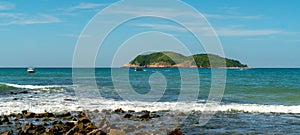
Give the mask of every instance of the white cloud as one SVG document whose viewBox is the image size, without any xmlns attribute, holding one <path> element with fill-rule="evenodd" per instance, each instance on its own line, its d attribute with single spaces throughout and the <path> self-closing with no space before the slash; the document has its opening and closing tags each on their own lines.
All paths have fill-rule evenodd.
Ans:
<svg viewBox="0 0 300 135">
<path fill-rule="evenodd" d="M 117 14 L 119 15 L 126 14 L 138 16 L 149 15 L 149 14 L 154 15 L 158 15 L 164 17 L 189 17 L 195 18 L 197 17 L 193 16 L 195 14 L 188 11 L 184 12 L 185 11 L 179 11 L 175 9 L 163 7 L 155 7 L 157 8 L 151 7 L 135 7 L 127 6 L 123 6 L 117 10 L 111 10 L 104 12 L 107 14 L 113 14 L 111 15 Z M 132 10 L 133 9 L 135 10 Z"/>
<path fill-rule="evenodd" d="M 22 25 L 39 24 L 56 23 L 60 22 L 62 21 L 58 18 L 54 16 L 46 14 L 30 15 L 19 13 L 0 13 L 0 25 Z M 1 19 L 2 18 L 4 19 Z"/>
<path fill-rule="evenodd" d="M 214 32 L 212 32 L 210 26 L 203 26 L 203 24 L 195 23 L 200 21 L 195 21 L 201 19 L 197 16 L 193 15 L 193 13 L 186 11 L 180 12 L 175 9 L 170 8 L 166 7 L 155 7 L 157 8 L 149 7 L 136 7 L 124 6 L 116 10 L 111 10 L 105 14 L 111 15 L 118 14 L 118 15 L 127 14 L 139 16 L 150 14 L 154 14 L 159 15 L 163 17 L 174 17 L 185 18 L 183 24 L 188 24 L 189 28 L 195 31 L 204 33 L 205 36 L 214 36 Z M 251 29 L 244 28 L 244 26 L 239 24 L 237 27 L 227 26 L 212 26 L 216 33 L 220 36 L 226 37 L 251 36 L 261 36 L 281 34 L 285 35 L 291 32 L 286 32 L 281 30 L 275 29 L 261 29 L 249 28 Z M 236 19 L 253 20 L 262 19 L 266 17 L 262 15 L 242 15 L 235 11 L 239 8 L 229 8 L 228 10 L 236 13 L 232 13 L 219 14 L 203 14 L 205 18 L 218 19 Z M 149 22 L 145 23 L 135 24 L 136 26 L 143 27 L 173 31 L 181 32 L 187 29 L 180 27 L 174 25 L 154 23 Z"/>
<path fill-rule="evenodd" d="M 15 8 L 15 4 L 7 2 L 0 2 L 0 10 L 10 10 Z"/>
<path fill-rule="evenodd" d="M 184 29 L 184 28 L 173 25 L 163 24 L 159 24 L 143 23 L 139 23 L 141 24 L 136 24 L 136 26 L 145 27 L 152 28 L 158 30 L 162 30 L 177 31 L 186 31 L 186 29 Z"/>
<path fill-rule="evenodd" d="M 226 28 L 222 28 L 220 29 L 216 29 L 216 33 L 220 36 L 262 36 L 278 34 L 282 34 L 283 32 L 284 31 L 269 29 L 236 29 Z"/>
<path fill-rule="evenodd" d="M 231 27 L 223 28 L 225 27 L 219 28 L 213 28 L 218 36 L 228 37 L 231 36 L 262 36 L 280 34 L 286 34 L 288 33 L 280 30 L 272 29 L 245 29 L 242 27 L 241 26 L 235 27 L 229 26 Z M 175 25 L 169 24 L 164 24 L 146 23 L 138 23 L 134 26 L 152 28 L 158 30 L 164 30 L 180 32 L 187 31 L 187 29 Z M 205 36 L 214 36 L 214 32 L 213 34 L 211 31 L 212 28 L 201 26 L 200 26 L 196 23 L 189 23 L 190 29 L 196 32 L 199 32 L 204 33 Z"/>
<path fill-rule="evenodd" d="M 80 4 L 75 6 L 64 9 L 66 11 L 83 10 L 86 9 L 92 9 L 99 8 L 100 7 L 108 5 L 106 4 L 92 3 L 80 3 Z"/>
<path fill-rule="evenodd" d="M 59 34 L 56 36 L 63 37 L 76 38 L 80 38 L 78 37 L 83 38 L 89 38 L 93 36 L 91 35 L 85 35 L 71 34 Z"/>
<path fill-rule="evenodd" d="M 230 15 L 214 14 L 204 14 L 205 17 L 215 19 L 260 19 L 264 17 L 261 15 L 250 16 L 242 15 Z"/>
<path fill-rule="evenodd" d="M 23 16 L 23 14 L 19 13 L 0 13 L 0 18 L 17 18 Z"/>
</svg>

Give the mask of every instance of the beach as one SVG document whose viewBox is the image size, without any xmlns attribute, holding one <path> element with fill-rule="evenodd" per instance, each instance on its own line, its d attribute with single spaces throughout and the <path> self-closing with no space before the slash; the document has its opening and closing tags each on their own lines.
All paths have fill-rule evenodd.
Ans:
<svg viewBox="0 0 300 135">
<path fill-rule="evenodd" d="M 65 134 L 75 127 L 81 124 L 84 129 L 83 135 L 94 131 L 95 133 L 112 134 L 111 132 L 130 134 L 168 134 L 172 133 L 195 134 L 296 134 L 300 129 L 299 93 L 300 87 L 299 81 L 300 69 L 250 69 L 246 70 L 232 69 L 227 69 L 227 75 L 225 91 L 219 106 L 214 108 L 215 113 L 211 119 L 205 125 L 201 125 L 201 115 L 206 113 L 204 109 L 211 86 L 211 69 L 197 69 L 198 74 L 191 74 L 193 69 L 176 69 L 170 68 L 158 69 L 154 68 L 141 72 L 134 72 L 134 69 L 121 68 L 117 69 L 103 68 L 95 69 L 95 78 L 84 77 L 80 78 L 80 84 L 74 84 L 72 77 L 72 68 L 37 68 L 36 73 L 32 74 L 27 73 L 25 68 L 7 68 L 5 69 L 0 69 L 0 109 L 1 113 L 0 132 L 2 133 L 11 130 L 16 134 L 24 129 L 23 127 L 40 128 L 40 134 L 50 130 L 55 127 L 62 127 L 54 132 Z M 155 93 L 143 99 L 138 98 L 134 98 L 135 94 L 146 94 L 154 88 L 159 89 L 162 84 L 151 82 L 158 79 L 150 77 L 162 77 L 160 76 L 151 76 L 158 73 L 164 76 L 167 81 L 166 89 L 162 96 Z M 129 80 L 132 87 L 138 93 L 134 93 L 125 87 L 126 80 L 122 80 L 126 73 L 129 73 Z M 111 75 L 112 69 L 120 76 L 115 76 L 116 81 L 120 84 L 117 91 Z M 97 87 L 100 94 L 96 95 L 93 93 L 92 80 L 96 80 Z M 196 99 L 190 99 L 196 94 L 188 91 L 193 91 L 195 87 L 201 88 Z M 186 91 L 180 100 L 180 88 L 184 88 Z M 78 95 L 77 89 L 79 89 L 86 96 Z M 181 84 L 182 78 L 189 83 Z M 195 80 L 198 75 L 200 85 Z M 151 102 L 151 98 L 156 100 Z M 121 85 L 124 89 L 120 90 Z M 188 76 L 186 79 L 184 75 Z"/>
</svg>

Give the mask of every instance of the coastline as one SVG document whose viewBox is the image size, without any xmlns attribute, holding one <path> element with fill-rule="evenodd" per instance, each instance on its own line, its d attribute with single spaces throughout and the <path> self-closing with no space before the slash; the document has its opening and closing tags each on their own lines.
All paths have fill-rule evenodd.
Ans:
<svg viewBox="0 0 300 135">
<path fill-rule="evenodd" d="M 120 108 L 113 111 L 111 110 L 102 110 L 101 113 L 98 109 L 91 112 L 87 111 L 74 111 L 58 112 L 54 113 L 50 112 L 40 113 L 29 112 L 26 110 L 24 110 L 19 113 L 12 113 L 8 115 L 2 115 L 0 122 L 0 133 L 8 135 L 17 134 L 55 134 L 64 134 L 68 135 L 77 134 L 100 135 L 124 135 L 127 133 L 154 134 L 182 135 L 182 131 L 178 128 L 171 129 L 149 130 L 139 130 L 147 127 L 143 124 L 149 123 L 156 124 L 152 122 L 163 116 L 155 113 L 157 112 L 151 112 L 147 110 L 144 110 L 140 112 L 136 112 L 133 110 L 124 111 L 124 110 Z M 110 124 L 115 122 L 109 122 L 110 117 L 119 117 L 116 119 L 120 122 L 133 121 L 140 127 L 128 127 L 124 128 L 121 124 L 118 125 Z M 105 116 L 98 119 L 98 121 L 95 121 L 95 117 L 99 117 L 100 116 Z"/>
<path fill-rule="evenodd" d="M 14 113 L 7 115 L 2 115 L 0 125 L 0 133 L 8 135 L 15 134 L 43 134 L 47 135 L 62 134 L 69 135 L 76 134 L 99 135 L 114 135 L 137 134 L 149 135 L 154 134 L 183 135 L 181 134 L 296 134 L 300 127 L 298 126 L 294 126 L 290 131 L 290 125 L 298 125 L 300 121 L 297 114 L 267 113 L 248 113 L 236 111 L 234 110 L 226 112 L 217 112 L 209 122 L 204 125 L 199 125 L 199 119 L 202 113 L 197 111 L 189 113 L 184 112 L 164 111 L 152 111 L 144 110 L 137 112 L 133 110 L 124 110 L 120 108 L 113 110 L 76 111 L 69 111 L 52 113 L 50 112 L 39 113 L 29 112 L 24 110 L 19 113 Z M 232 124 L 233 121 L 242 124 Z M 278 129 L 278 125 L 283 128 Z M 292 117 L 294 121 L 290 121 Z M 265 126 L 262 129 L 261 125 Z M 269 126 L 265 125 L 273 124 Z"/>
</svg>

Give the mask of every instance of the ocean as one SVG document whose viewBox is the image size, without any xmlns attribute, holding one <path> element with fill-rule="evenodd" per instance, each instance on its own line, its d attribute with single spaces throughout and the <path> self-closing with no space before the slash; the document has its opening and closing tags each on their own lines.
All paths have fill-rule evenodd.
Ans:
<svg viewBox="0 0 300 135">
<path fill-rule="evenodd" d="M 210 69 L 149 68 L 137 72 L 133 69 L 123 68 L 110 68 L 80 69 L 80 76 L 76 76 L 76 82 L 74 79 L 72 68 L 37 68 L 35 73 L 27 73 L 25 68 L 0 68 L 0 114 L 5 114 L 18 113 L 24 110 L 35 112 L 56 112 L 86 110 L 92 111 L 99 110 L 97 111 L 113 110 L 119 108 L 138 111 L 147 110 L 166 116 L 157 120 L 153 120 L 152 124 L 159 123 L 159 127 L 153 126 L 139 128 L 139 130 L 149 130 L 157 128 L 179 128 L 186 134 L 219 134 L 226 133 L 231 134 L 235 133 L 240 134 L 300 134 L 300 69 L 294 68 L 256 68 L 244 70 L 236 69 L 216 69 L 219 70 L 226 70 L 222 76 L 221 85 L 224 86 L 224 94 L 221 90 L 217 95 L 222 97 L 221 102 L 212 108 L 215 112 L 208 111 L 214 116 L 204 125 L 200 125 L 201 121 L 200 117 L 203 113 L 204 108 L 213 85 L 212 78 L 214 72 Z M 112 117 L 110 121 L 121 128 L 125 129 L 124 122 L 120 122 L 116 118 Z M 136 124 L 135 122 L 127 121 L 125 125 Z"/>
</svg>

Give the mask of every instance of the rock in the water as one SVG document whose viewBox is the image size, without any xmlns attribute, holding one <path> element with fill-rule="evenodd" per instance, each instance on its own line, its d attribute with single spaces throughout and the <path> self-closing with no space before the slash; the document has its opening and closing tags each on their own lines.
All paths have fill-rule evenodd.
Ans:
<svg viewBox="0 0 300 135">
<path fill-rule="evenodd" d="M 4 122 L 9 122 L 9 120 L 7 116 L 5 115 L 1 118 L 1 122 L 6 123 Z"/>
<path fill-rule="evenodd" d="M 26 118 L 34 118 L 35 117 L 35 113 L 31 112 L 27 112 L 25 115 Z"/>
<path fill-rule="evenodd" d="M 142 119 L 149 119 L 150 117 L 149 113 L 147 113 L 142 115 L 139 117 Z"/>
<path fill-rule="evenodd" d="M 75 100 L 67 98 L 65 98 L 64 101 L 75 101 Z"/>
<path fill-rule="evenodd" d="M 109 134 L 110 135 L 125 135 L 126 133 L 124 131 L 117 129 L 110 129 Z"/>
<path fill-rule="evenodd" d="M 168 135 L 183 135 L 183 134 L 179 128 L 176 128 L 176 129 L 168 133 Z"/>
<path fill-rule="evenodd" d="M 149 113 L 151 112 L 147 110 L 143 110 L 140 112 L 145 113 Z"/>
<path fill-rule="evenodd" d="M 10 92 L 11 95 L 17 95 L 17 93 L 15 92 Z"/>
<path fill-rule="evenodd" d="M 20 118 L 18 119 L 23 118 L 23 115 L 20 113 L 18 113 L 16 116 L 16 118 Z"/>
<path fill-rule="evenodd" d="M 13 130 L 8 130 L 4 132 L 0 135 L 12 135 L 13 134 Z"/>
<path fill-rule="evenodd" d="M 55 117 L 66 117 L 71 116 L 71 113 L 69 112 L 61 114 L 56 114 Z"/>
<path fill-rule="evenodd" d="M 27 110 L 23 110 L 21 111 L 23 115 L 27 114 L 28 111 Z"/>
<path fill-rule="evenodd" d="M 126 114 L 125 113 L 124 118 L 131 118 L 132 114 Z"/>
<path fill-rule="evenodd" d="M 132 113 L 136 111 L 133 110 L 128 110 L 128 112 Z"/>
<path fill-rule="evenodd" d="M 114 110 L 115 113 L 124 113 L 125 111 L 121 108 Z"/>
<path fill-rule="evenodd" d="M 30 92 L 26 91 L 23 91 L 19 92 L 19 94 L 28 94 Z"/>
<path fill-rule="evenodd" d="M 152 114 L 151 113 L 150 118 L 159 118 L 161 116 L 156 114 Z"/>
</svg>

